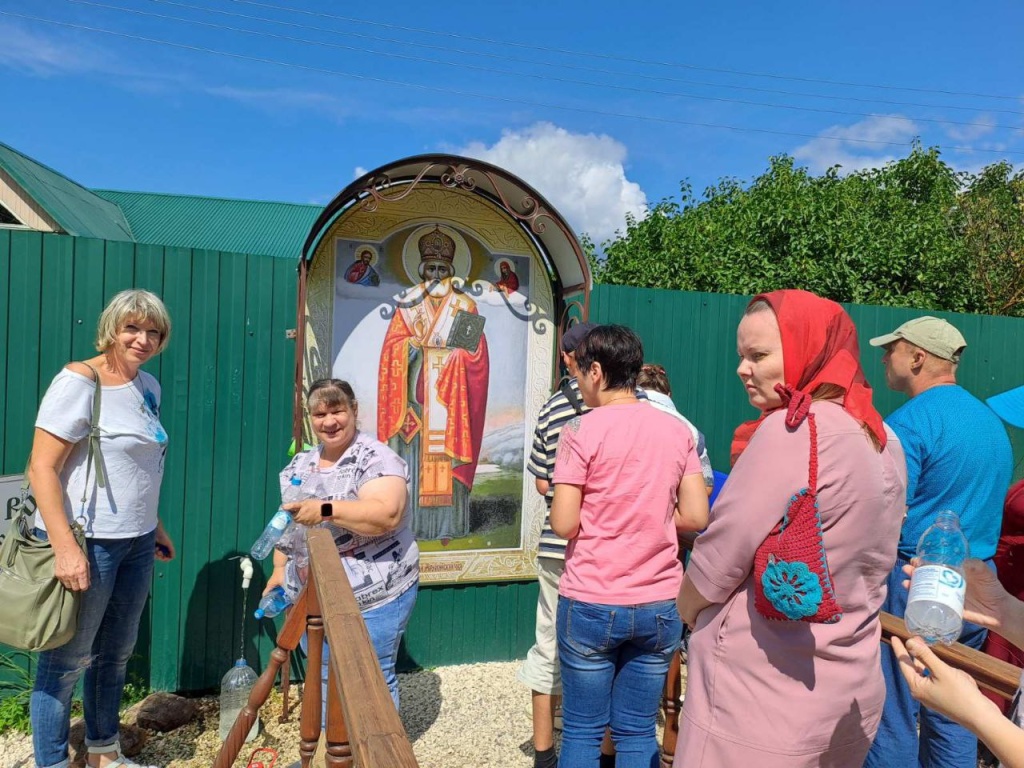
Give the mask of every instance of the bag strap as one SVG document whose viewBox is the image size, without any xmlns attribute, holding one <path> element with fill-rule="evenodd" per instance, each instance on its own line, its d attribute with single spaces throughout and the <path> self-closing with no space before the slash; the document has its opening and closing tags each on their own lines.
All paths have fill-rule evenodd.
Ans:
<svg viewBox="0 0 1024 768">
<path fill-rule="evenodd" d="M 572 388 L 570 380 L 567 379 L 560 385 L 559 390 L 568 401 L 575 411 L 576 415 L 580 415 L 583 413 L 581 400 L 576 390 Z"/>
<path fill-rule="evenodd" d="M 817 432 L 815 419 L 813 413 L 808 413 L 807 418 L 810 436 L 810 452 L 809 465 L 808 492 L 814 497 L 816 497 L 817 491 L 818 469 Z"/>
<path fill-rule="evenodd" d="M 90 468 L 95 474 L 97 487 L 102 488 L 106 486 L 106 478 L 100 448 L 100 429 L 101 395 L 102 386 L 99 373 L 91 364 L 82 362 L 94 373 L 96 385 L 93 398 L 90 431 L 88 437 L 88 450 L 86 464 L 86 474 L 83 486 L 83 493 L 81 501 L 84 507 L 87 500 Z"/>
</svg>

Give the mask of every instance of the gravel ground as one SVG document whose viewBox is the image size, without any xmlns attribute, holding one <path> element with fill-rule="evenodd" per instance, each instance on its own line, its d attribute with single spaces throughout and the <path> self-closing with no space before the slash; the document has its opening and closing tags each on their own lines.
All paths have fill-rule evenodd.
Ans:
<svg viewBox="0 0 1024 768">
<path fill-rule="evenodd" d="M 532 766 L 530 694 L 514 677 L 519 662 L 451 666 L 400 675 L 402 718 L 421 768 L 515 768 Z M 169 734 L 151 734 L 144 751 L 134 759 L 144 765 L 154 764 L 166 768 L 209 768 L 220 745 L 217 732 L 218 706 L 215 698 L 199 699 L 199 715 L 194 722 Z M 280 751 L 275 768 L 288 768 L 298 760 L 298 708 L 294 709 L 288 723 L 277 723 L 282 704 L 276 689 L 261 712 L 265 730 L 242 750 L 235 768 L 244 768 L 253 749 L 266 745 Z M 17 734 L 0 735 L 0 765 L 4 768 L 33 768 L 30 737 Z"/>
</svg>

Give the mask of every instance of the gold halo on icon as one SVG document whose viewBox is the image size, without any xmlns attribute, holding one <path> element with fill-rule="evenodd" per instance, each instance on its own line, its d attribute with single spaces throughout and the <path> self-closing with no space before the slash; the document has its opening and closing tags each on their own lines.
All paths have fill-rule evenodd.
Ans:
<svg viewBox="0 0 1024 768">
<path fill-rule="evenodd" d="M 504 262 L 508 264 L 512 274 L 517 274 L 516 265 L 511 259 L 503 257 L 495 261 L 493 267 L 495 275 L 500 279 L 502 278 L 501 270 L 501 266 Z"/>
<path fill-rule="evenodd" d="M 355 247 L 354 252 L 354 261 L 361 261 L 364 253 L 368 252 L 372 255 L 369 263 L 371 266 L 375 266 L 379 259 L 378 252 L 374 246 L 367 244 L 362 244 Z"/>
</svg>

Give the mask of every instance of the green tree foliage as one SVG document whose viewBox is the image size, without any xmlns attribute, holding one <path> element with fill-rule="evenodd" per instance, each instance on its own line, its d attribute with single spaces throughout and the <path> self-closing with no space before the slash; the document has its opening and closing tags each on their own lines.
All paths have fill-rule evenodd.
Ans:
<svg viewBox="0 0 1024 768">
<path fill-rule="evenodd" d="M 840 176 L 837 168 L 815 177 L 787 156 L 772 157 L 767 171 L 746 187 L 734 179 L 724 179 L 697 200 L 688 184 L 682 186 L 680 203 L 668 199 L 652 207 L 645 219 L 629 218 L 625 234 L 605 244 L 605 258 L 591 261 L 599 283 L 742 294 L 799 286 L 838 301 L 990 313 L 1024 315 L 1024 178 L 1004 163 L 991 166 L 975 176 L 957 172 L 941 160 L 938 150 L 915 146 L 907 157 L 878 168 Z"/>
</svg>

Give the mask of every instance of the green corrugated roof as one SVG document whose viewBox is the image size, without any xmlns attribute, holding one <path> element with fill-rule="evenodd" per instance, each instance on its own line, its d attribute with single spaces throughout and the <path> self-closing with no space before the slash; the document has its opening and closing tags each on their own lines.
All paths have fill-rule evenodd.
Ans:
<svg viewBox="0 0 1024 768">
<path fill-rule="evenodd" d="M 97 194 L 120 206 L 138 242 L 180 247 L 197 248 L 298 259 L 305 239 L 323 207 L 315 205 L 230 199 L 156 193 L 95 190 Z"/>
<path fill-rule="evenodd" d="M 122 241 L 133 241 L 131 228 L 119 207 L 63 175 L 4 144 L 0 143 L 0 165 L 28 195 L 48 213 L 66 233 L 72 235 Z"/>
</svg>

